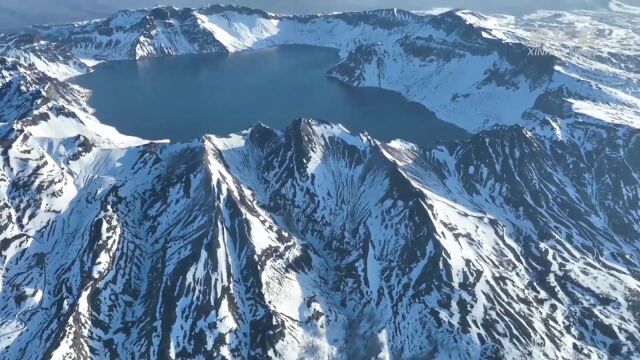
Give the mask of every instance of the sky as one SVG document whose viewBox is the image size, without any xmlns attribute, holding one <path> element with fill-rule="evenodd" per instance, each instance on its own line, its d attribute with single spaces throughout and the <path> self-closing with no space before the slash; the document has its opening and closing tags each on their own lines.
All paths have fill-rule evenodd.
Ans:
<svg viewBox="0 0 640 360">
<path fill-rule="evenodd" d="M 609 0 L 445 0 L 257 0 L 226 0 L 225 3 L 244 5 L 278 13 L 312 13 L 338 11 L 355 11 L 359 10 L 396 7 L 411 10 L 428 10 L 436 7 L 455 8 L 466 8 L 489 13 L 504 13 L 518 15 L 541 9 L 598 9 L 607 8 Z M 160 4 L 181 7 L 186 6 L 195 7 L 209 4 L 213 1 L 193 0 L 31 0 L 0 0 L 0 31 L 15 30 L 32 24 L 53 23 L 60 23 L 97 18 L 106 17 L 118 9 L 148 7 Z M 640 0 L 625 0 L 628 5 L 640 6 Z"/>
</svg>

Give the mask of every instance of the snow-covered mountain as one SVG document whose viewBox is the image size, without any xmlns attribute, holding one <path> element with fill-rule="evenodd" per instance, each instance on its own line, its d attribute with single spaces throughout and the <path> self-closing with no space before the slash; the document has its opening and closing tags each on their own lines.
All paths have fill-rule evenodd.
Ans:
<svg viewBox="0 0 640 360">
<path fill-rule="evenodd" d="M 200 9 L 159 8 L 120 12 L 109 19 L 32 29 L 27 33 L 0 36 L 0 226 L 0 351 L 8 359 L 160 358 L 403 359 L 638 359 L 640 353 L 640 116 L 637 18 L 593 12 L 540 12 L 524 18 L 490 17 L 462 10 L 423 16 L 399 10 L 308 16 L 282 16 L 240 7 L 213 6 Z M 440 117 L 474 133 L 468 139 L 428 149 L 397 140 L 387 144 L 330 123 L 301 118 L 282 131 L 259 125 L 230 136 L 206 136 L 183 143 L 154 143 L 123 135 L 98 121 L 87 103 L 89 92 L 64 81 L 70 76 L 88 71 L 95 62 L 192 53 L 241 51 L 282 44 L 308 44 L 340 48 L 342 59 L 328 74 L 353 85 L 386 87 L 425 104 Z M 588 41 L 568 34 L 586 27 Z"/>
</svg>

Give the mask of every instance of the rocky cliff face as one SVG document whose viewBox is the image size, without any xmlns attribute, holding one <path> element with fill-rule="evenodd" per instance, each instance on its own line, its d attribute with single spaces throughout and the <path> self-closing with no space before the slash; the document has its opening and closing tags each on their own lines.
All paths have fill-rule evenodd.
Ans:
<svg viewBox="0 0 640 360">
<path fill-rule="evenodd" d="M 461 11 L 426 17 L 395 10 L 324 16 L 284 17 L 248 9 L 215 6 L 198 10 L 165 8 L 122 12 L 107 20 L 33 29 L 33 41 L 20 40 L 26 34 L 1 36 L 0 47 L 8 58 L 0 60 L 0 350 L 10 359 L 159 358 L 277 358 L 512 359 L 635 358 L 640 352 L 640 145 L 634 72 L 620 67 L 613 52 L 599 62 L 573 61 L 558 53 L 531 58 L 525 43 L 507 37 L 526 34 L 526 27 Z M 152 143 L 123 135 L 99 122 L 86 104 L 87 92 L 62 80 L 71 68 L 82 72 L 93 61 L 197 52 L 232 51 L 285 43 L 302 43 L 339 47 L 345 59 L 330 74 L 353 84 L 389 87 L 433 105 L 441 117 L 476 131 L 469 139 L 427 149 L 401 141 L 382 143 L 365 135 L 352 134 L 339 125 L 306 119 L 295 120 L 287 129 L 275 130 L 260 124 L 232 136 L 205 136 L 186 143 Z M 497 97 L 509 103 L 500 108 L 487 100 Z"/>
</svg>

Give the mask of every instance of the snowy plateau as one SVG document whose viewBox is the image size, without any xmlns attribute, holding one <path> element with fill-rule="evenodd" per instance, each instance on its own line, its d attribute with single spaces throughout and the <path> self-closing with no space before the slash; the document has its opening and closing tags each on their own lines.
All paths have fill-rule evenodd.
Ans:
<svg viewBox="0 0 640 360">
<path fill-rule="evenodd" d="M 32 27 L 21 33 L 0 35 L 0 358 L 10 359 L 640 359 L 640 18 L 635 8 L 614 1 L 611 11 L 538 12 L 524 17 L 488 16 L 460 9 L 434 14 L 393 10 L 284 17 L 248 8 L 216 5 L 197 9 L 165 7 L 121 11 L 109 18 L 64 25 Z M 101 62 L 198 53 L 228 53 L 288 44 L 317 45 L 339 49 L 341 60 L 327 74 L 353 86 L 376 86 L 396 91 L 472 134 L 469 138 L 426 149 L 401 140 L 383 143 L 365 134 L 353 134 L 340 125 L 311 119 L 295 119 L 287 129 L 272 129 L 260 124 L 229 136 L 207 135 L 183 143 L 153 142 L 124 135 L 100 122 L 88 103 L 90 92 L 66 81 Z M 542 51 L 531 52 L 543 29 L 546 33 Z"/>
</svg>

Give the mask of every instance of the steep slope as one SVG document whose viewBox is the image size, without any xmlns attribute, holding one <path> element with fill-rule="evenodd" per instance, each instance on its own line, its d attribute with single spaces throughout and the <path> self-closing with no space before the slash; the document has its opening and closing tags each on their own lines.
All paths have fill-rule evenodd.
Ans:
<svg viewBox="0 0 640 360">
<path fill-rule="evenodd" d="M 484 275 L 475 286 L 474 303 L 489 296 L 477 293 L 478 287 L 486 286 L 497 299 L 487 299 L 489 304 L 510 304 L 494 313 L 493 318 L 516 331 L 511 341 L 537 344 L 546 350 L 529 352 L 526 357 L 561 358 L 567 355 L 551 350 L 556 346 L 570 346 L 577 356 L 610 358 L 637 356 L 638 350 L 633 348 L 638 342 L 637 324 L 638 249 L 638 167 L 628 161 L 632 147 L 628 145 L 638 134 L 637 130 L 624 134 L 627 129 L 603 128 L 598 132 L 589 127 L 574 130 L 583 136 L 576 138 L 540 137 L 518 126 L 490 130 L 473 136 L 469 141 L 456 146 L 425 151 L 403 142 L 390 145 L 388 151 L 406 175 L 432 199 L 436 218 L 443 229 L 454 229 L 454 235 L 449 237 L 452 248 L 463 253 L 467 247 L 476 247 L 469 255 L 472 259 L 483 258 L 492 265 L 479 267 Z M 495 235 L 511 239 L 509 257 L 501 258 L 486 244 L 493 236 L 479 233 L 477 224 L 465 225 L 471 214 L 478 212 L 486 222 L 498 224 Z M 501 280 L 495 284 L 482 281 L 488 271 Z M 514 306 L 513 298 L 518 298 L 523 307 Z M 537 313 L 531 309 L 545 309 L 545 313 Z M 466 265 L 461 272 L 473 272 Z M 495 271 L 502 268 L 504 272 L 499 276 Z M 606 272 L 608 280 L 601 278 Z"/>
<path fill-rule="evenodd" d="M 242 7 L 213 5 L 198 9 L 163 7 L 140 10 L 123 10 L 106 19 L 66 25 L 32 27 L 28 33 L 0 35 L 0 54 L 34 64 L 51 75 L 65 78 L 88 70 L 78 66 L 78 60 L 90 65 L 107 60 L 138 59 L 156 56 L 202 53 L 232 52 L 281 44 L 308 44 L 348 49 L 358 43 L 399 37 L 410 28 L 415 28 L 422 23 L 423 18 L 400 10 L 384 10 L 361 13 L 314 16 L 282 16 Z"/>
</svg>

